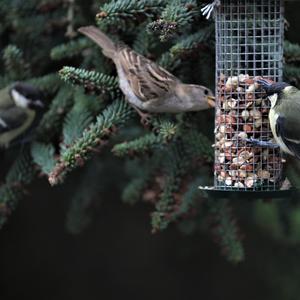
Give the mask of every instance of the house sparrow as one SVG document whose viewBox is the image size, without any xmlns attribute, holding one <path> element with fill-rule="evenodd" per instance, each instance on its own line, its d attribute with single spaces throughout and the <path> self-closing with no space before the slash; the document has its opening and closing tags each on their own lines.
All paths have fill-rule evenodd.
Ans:
<svg viewBox="0 0 300 300">
<path fill-rule="evenodd" d="M 12 86 L 4 88 L 0 92 L 0 147 L 8 148 L 13 143 L 26 140 L 30 135 L 32 127 L 33 128 L 37 125 L 45 106 L 42 100 L 42 96 L 40 91 L 34 87 L 28 84 L 20 82 L 16 82 Z"/>
<path fill-rule="evenodd" d="M 119 78 L 119 82 L 120 88 L 125 95 L 128 101 L 139 113 L 143 118 L 145 114 L 141 113 L 140 110 L 146 111 L 152 113 L 175 113 L 204 110 L 215 106 L 213 94 L 208 88 L 202 86 L 182 83 L 179 79 L 152 61 L 137 53 L 125 45 L 113 42 L 109 37 L 97 28 L 92 26 L 78 28 L 78 31 L 87 36 L 101 47 L 104 55 L 112 59 L 116 66 Z"/>
<path fill-rule="evenodd" d="M 204 17 L 205 15 L 207 20 L 208 19 L 209 19 L 215 7 L 220 5 L 221 3 L 221 1 L 219 0 L 215 0 L 210 4 L 208 4 L 201 9 L 201 11 Z"/>
</svg>

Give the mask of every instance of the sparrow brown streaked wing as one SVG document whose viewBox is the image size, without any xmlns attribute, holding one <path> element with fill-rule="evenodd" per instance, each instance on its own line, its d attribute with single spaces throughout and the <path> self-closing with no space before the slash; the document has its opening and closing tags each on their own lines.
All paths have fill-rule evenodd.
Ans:
<svg viewBox="0 0 300 300">
<path fill-rule="evenodd" d="M 130 48 L 126 46 L 120 45 L 118 53 L 118 61 L 124 72 L 127 78 L 129 84 L 133 92 L 140 100 L 144 102 L 158 98 L 164 97 L 171 92 L 176 84 L 180 82 L 179 79 L 150 60 L 143 56 L 137 53 Z"/>
</svg>

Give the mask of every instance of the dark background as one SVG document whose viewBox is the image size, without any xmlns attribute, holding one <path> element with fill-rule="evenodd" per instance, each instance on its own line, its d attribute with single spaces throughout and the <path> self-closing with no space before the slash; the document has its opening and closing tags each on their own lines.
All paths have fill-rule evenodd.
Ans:
<svg viewBox="0 0 300 300">
<path fill-rule="evenodd" d="M 273 299 L 300 299 L 300 254 L 297 246 L 292 247 L 280 244 L 246 224 L 240 223 L 245 236 L 246 261 L 236 266 L 229 263 L 219 254 L 219 249 L 208 236 L 202 235 L 184 236 L 174 227 L 154 236 L 150 231 L 148 206 L 140 204 L 132 207 L 121 203 L 120 196 L 118 170 L 107 170 L 106 175 L 115 177 L 115 186 L 108 187 L 103 199 L 98 201 L 103 203 L 96 207 L 94 220 L 87 230 L 78 235 L 72 235 L 66 231 L 65 224 L 68 205 L 65 189 L 49 187 L 45 179 L 41 179 L 30 189 L 31 193 L 20 204 L 0 233 L 0 299 L 6 300 L 27 298 L 44 300 L 79 299 L 199 299 L 203 298 L 213 300 L 222 299 Z M 294 1 L 286 4 L 286 16 L 291 28 L 287 34 L 290 41 L 300 42 L 300 2 Z"/>
</svg>

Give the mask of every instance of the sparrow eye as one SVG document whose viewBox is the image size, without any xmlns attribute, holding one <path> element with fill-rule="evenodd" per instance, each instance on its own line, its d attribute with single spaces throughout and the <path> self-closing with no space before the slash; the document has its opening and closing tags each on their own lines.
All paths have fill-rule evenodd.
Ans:
<svg viewBox="0 0 300 300">
<path fill-rule="evenodd" d="M 204 94 L 207 95 L 209 94 L 209 91 L 208 90 L 204 90 Z"/>
</svg>

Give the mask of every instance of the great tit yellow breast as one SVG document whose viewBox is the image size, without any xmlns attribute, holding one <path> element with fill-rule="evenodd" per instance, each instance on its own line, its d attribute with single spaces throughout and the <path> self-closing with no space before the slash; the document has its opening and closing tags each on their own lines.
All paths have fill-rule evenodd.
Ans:
<svg viewBox="0 0 300 300">
<path fill-rule="evenodd" d="M 274 138 L 276 142 L 280 147 L 282 151 L 291 155 L 294 155 L 288 148 L 285 144 L 282 138 L 277 133 L 276 126 L 279 115 L 274 108 L 271 108 L 269 114 L 269 118 L 271 130 Z"/>
<path fill-rule="evenodd" d="M 4 147 L 7 148 L 13 140 L 20 136 L 21 135 L 30 127 L 34 120 L 36 116 L 36 112 L 35 111 L 30 109 L 26 109 L 26 113 L 27 117 L 24 123 L 20 126 L 11 130 L 8 130 L 8 131 L 1 134 L 0 135 L 0 147 Z"/>
</svg>

